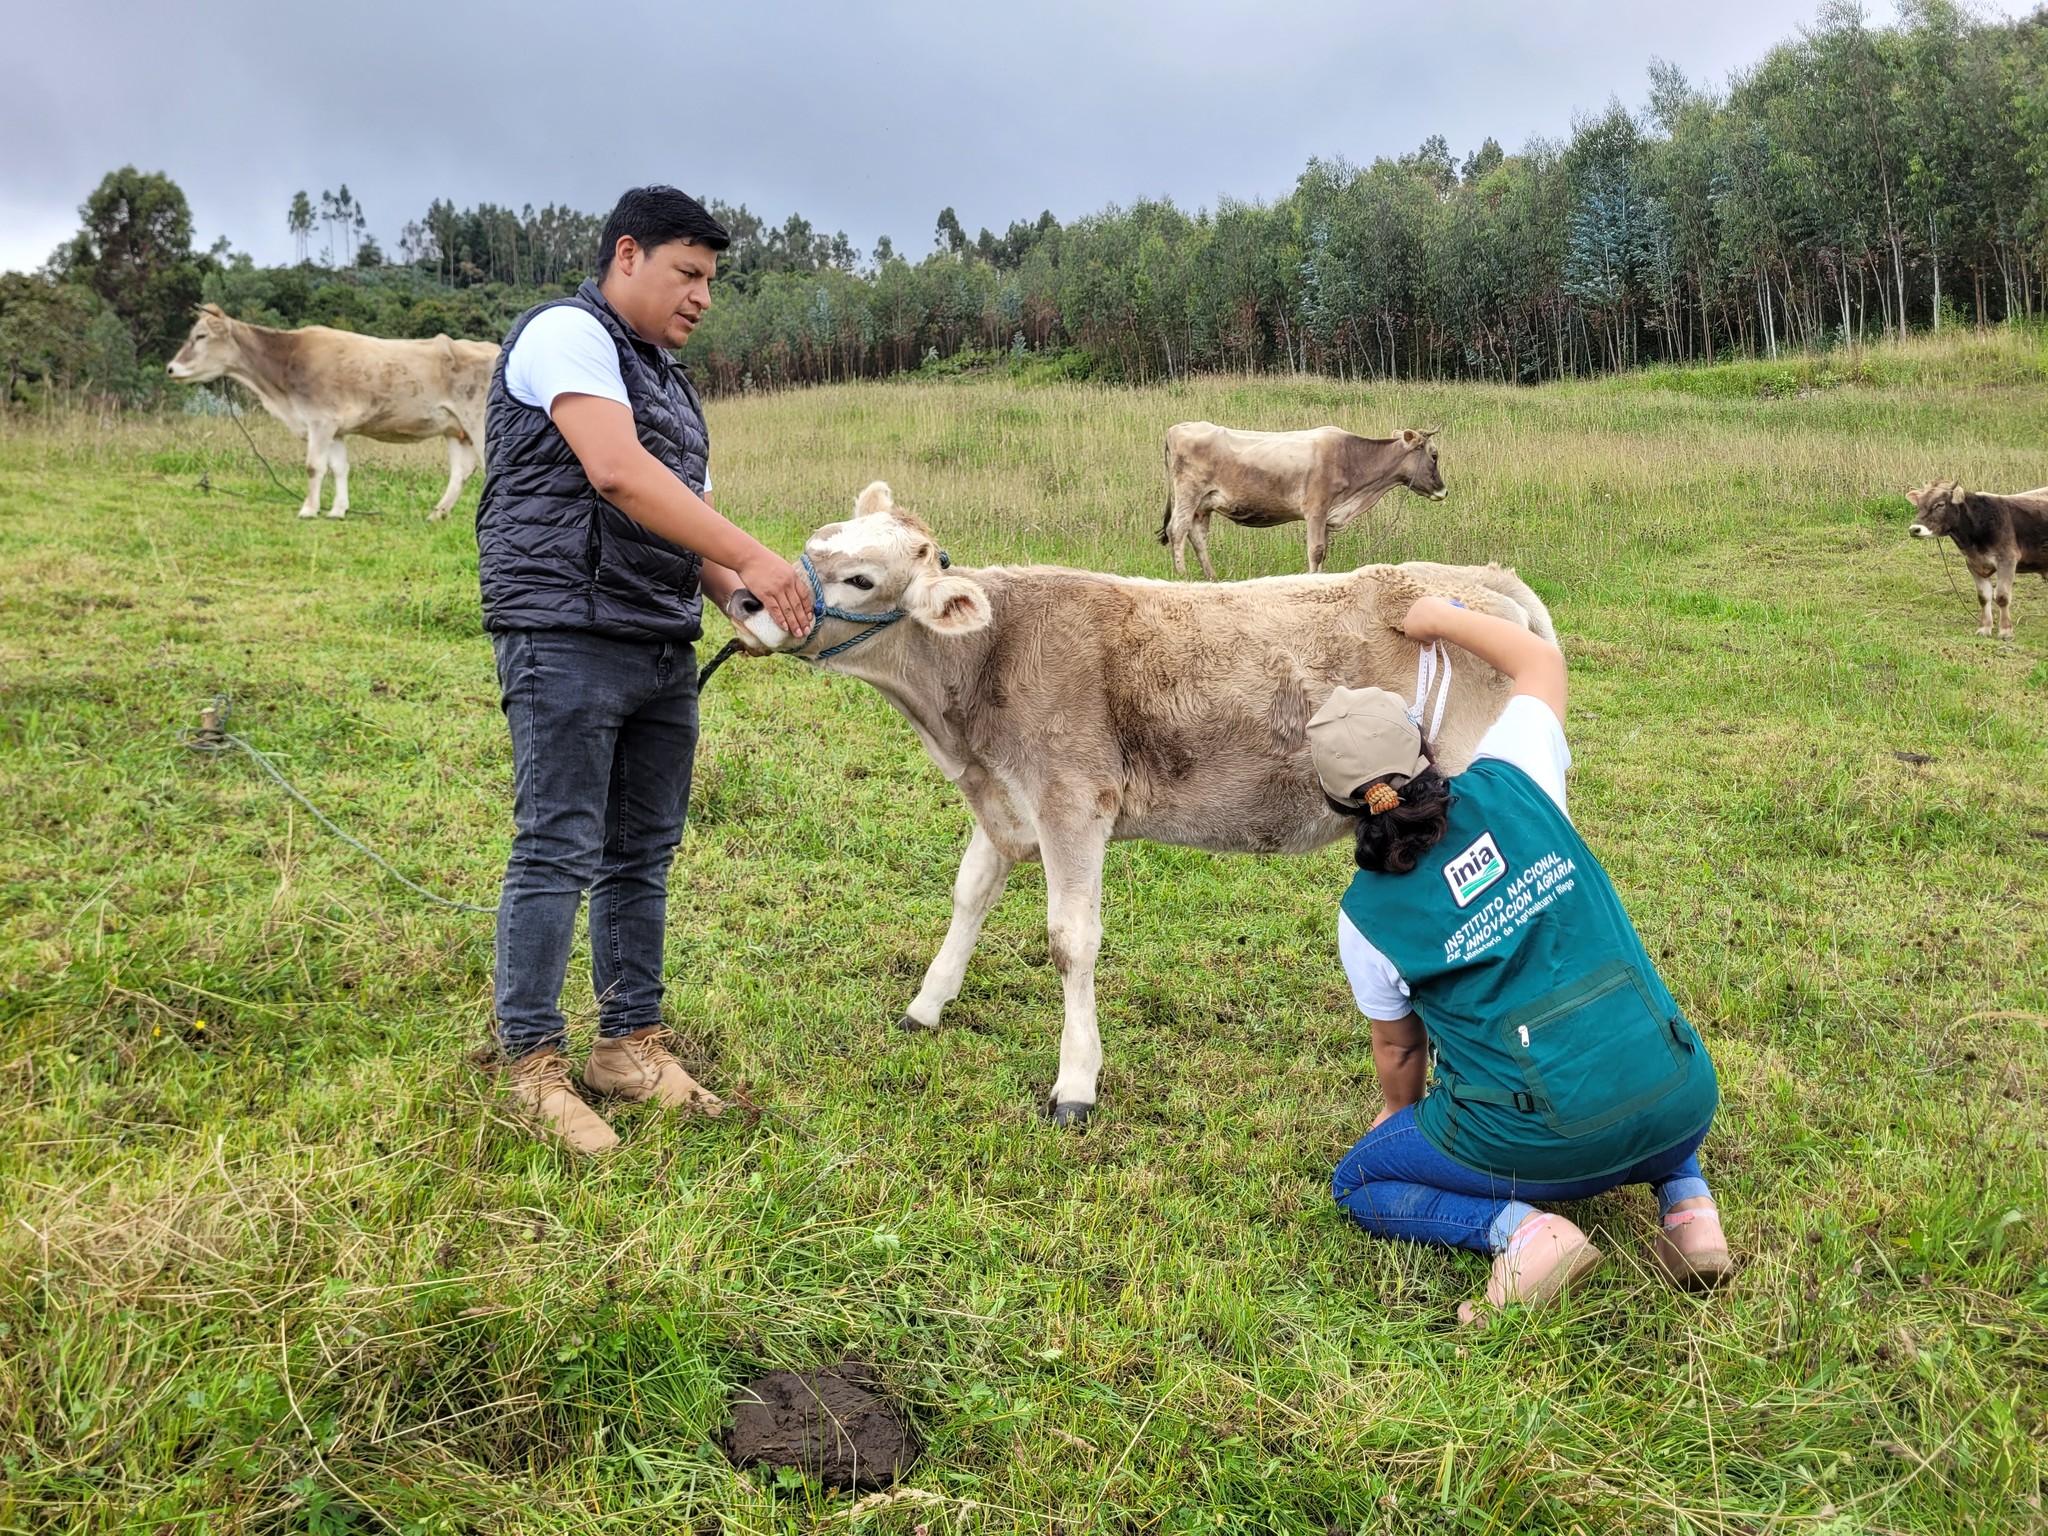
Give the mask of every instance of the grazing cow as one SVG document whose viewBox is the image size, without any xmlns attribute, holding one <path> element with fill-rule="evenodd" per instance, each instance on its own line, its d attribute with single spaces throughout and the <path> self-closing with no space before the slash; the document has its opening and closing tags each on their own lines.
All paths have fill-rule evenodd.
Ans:
<svg viewBox="0 0 2048 1536">
<path fill-rule="evenodd" d="M 227 376 L 248 387 L 272 415 L 306 439 L 309 486 L 299 516 L 317 517 L 323 479 L 331 467 L 337 481 L 329 517 L 342 518 L 348 510 L 348 463 L 343 436 L 353 433 L 383 441 L 406 442 L 447 438 L 450 479 L 430 518 L 444 517 L 483 455 L 485 399 L 499 347 L 494 343 L 455 341 L 444 335 L 421 341 L 367 337 L 319 326 L 283 331 L 234 320 L 217 306 L 205 304 L 182 348 L 166 367 L 171 378 L 197 384 Z"/>
<path fill-rule="evenodd" d="M 1217 512 L 1246 527 L 1269 527 L 1296 520 L 1305 522 L 1309 573 L 1321 571 L 1330 535 L 1370 510 L 1396 484 L 1435 501 L 1447 494 L 1439 470 L 1436 431 L 1405 430 L 1389 439 L 1366 439 L 1333 426 L 1290 432 L 1258 432 L 1229 429 L 1206 422 L 1184 422 L 1167 429 L 1164 461 L 1169 485 L 1165 514 L 1157 538 L 1171 547 L 1175 573 L 1185 575 L 1185 545 L 1191 538 L 1206 579 L 1215 580 L 1207 543 L 1209 518 Z"/>
<path fill-rule="evenodd" d="M 2015 573 L 2040 573 L 2048 581 L 2048 487 L 2008 496 L 1966 491 L 1959 482 L 1932 482 L 1907 497 L 1915 512 L 1908 531 L 1915 537 L 1928 539 L 1951 538 L 1975 579 L 1981 606 L 1979 636 L 1997 636 L 2009 640 L 2013 633 L 2010 602 Z"/>
<path fill-rule="evenodd" d="M 965 796 L 975 824 L 954 885 L 951 925 L 902 1024 L 929 1030 L 956 995 L 984 920 L 1018 860 L 1042 860 L 1047 878 L 1049 954 L 1064 979 L 1065 1020 L 1051 1110 L 1056 1124 L 1084 1123 L 1096 1099 L 1101 1056 L 1094 991 L 1105 846 L 1113 839 L 1145 839 L 1221 852 L 1305 854 L 1347 834 L 1353 823 L 1329 809 L 1312 767 L 1303 727 L 1338 684 L 1415 691 L 1420 650 L 1394 627 L 1417 595 L 1439 592 L 1553 638 L 1546 607 L 1509 569 L 1415 564 L 1201 586 L 1046 567 L 948 569 L 930 531 L 877 481 L 861 493 L 851 518 L 814 533 L 799 564 L 813 588 L 820 621 L 802 642 L 786 636 L 747 593 L 730 607 L 748 650 L 790 652 L 870 683 L 908 720 L 934 762 Z M 1437 760 L 1448 773 L 1462 769 L 1511 694 L 1508 679 L 1459 652 L 1452 676 L 1431 693 Z"/>
</svg>

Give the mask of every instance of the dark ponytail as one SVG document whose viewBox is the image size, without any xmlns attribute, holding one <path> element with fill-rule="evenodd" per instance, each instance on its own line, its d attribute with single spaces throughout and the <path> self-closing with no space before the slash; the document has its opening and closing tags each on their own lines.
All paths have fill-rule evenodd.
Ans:
<svg viewBox="0 0 2048 1536">
<path fill-rule="evenodd" d="M 1334 811 L 1355 821 L 1355 863 L 1360 870 L 1397 875 L 1408 874 L 1446 834 L 1448 810 L 1454 799 L 1447 778 L 1436 768 L 1432 752 L 1425 743 L 1423 753 L 1431 761 L 1424 771 L 1398 786 L 1399 804 L 1374 816 L 1364 807 L 1327 800 Z M 1371 784 L 1388 784 L 1387 777 L 1360 786 L 1355 797 L 1363 799 Z"/>
</svg>

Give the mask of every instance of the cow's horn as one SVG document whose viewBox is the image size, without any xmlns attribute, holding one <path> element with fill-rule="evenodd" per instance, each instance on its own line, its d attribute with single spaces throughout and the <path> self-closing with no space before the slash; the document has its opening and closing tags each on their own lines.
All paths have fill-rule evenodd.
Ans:
<svg viewBox="0 0 2048 1536">
<path fill-rule="evenodd" d="M 1425 440 L 1432 438 L 1440 433 L 1442 429 L 1441 424 L 1440 426 L 1424 430 L 1421 435 Z"/>
</svg>

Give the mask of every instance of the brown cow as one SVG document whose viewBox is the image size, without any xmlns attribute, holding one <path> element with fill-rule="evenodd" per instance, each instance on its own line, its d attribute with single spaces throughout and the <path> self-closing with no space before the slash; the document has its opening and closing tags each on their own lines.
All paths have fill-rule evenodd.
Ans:
<svg viewBox="0 0 2048 1536">
<path fill-rule="evenodd" d="M 1992 636 L 1995 623 L 1998 637 L 2010 641 L 2013 633 L 2010 602 L 2015 573 L 2040 573 L 2048 581 L 2048 487 L 2008 496 L 1966 491 L 1959 482 L 1931 482 L 1907 497 L 1915 512 L 1908 532 L 1921 539 L 1950 538 L 1961 552 L 1976 584 L 1981 606 L 1979 636 Z"/>
<path fill-rule="evenodd" d="M 172 379 L 200 384 L 226 375 L 249 388 L 272 415 L 307 440 L 308 489 L 298 515 L 317 517 L 323 478 L 331 467 L 337 480 L 330 517 L 344 517 L 348 509 L 348 462 L 343 437 L 351 432 L 383 441 L 408 442 L 444 437 L 448 440 L 449 482 L 430 516 L 439 520 L 453 506 L 470 472 L 482 461 L 485 397 L 499 348 L 495 343 L 455 341 L 443 334 L 426 340 L 387 340 L 316 326 L 285 332 L 235 320 L 214 304 L 203 305 L 188 339 L 166 368 Z"/>
<path fill-rule="evenodd" d="M 1191 538 L 1206 579 L 1215 580 L 1207 543 L 1209 518 L 1217 512 L 1246 527 L 1268 527 L 1292 521 L 1305 521 L 1309 572 L 1321 571 L 1330 536 L 1370 510 L 1396 484 L 1435 501 L 1447 494 L 1439 470 L 1435 431 L 1406 430 L 1389 439 L 1366 439 L 1333 426 L 1291 432 L 1258 432 L 1229 429 L 1206 422 L 1184 422 L 1167 429 L 1164 460 L 1170 488 L 1158 540 L 1171 546 L 1175 573 L 1186 574 L 1185 545 Z"/>
<path fill-rule="evenodd" d="M 819 529 L 805 547 L 822 619 L 802 642 L 786 636 L 745 591 L 727 605 L 748 649 L 789 651 L 870 683 L 909 721 L 932 759 L 965 797 L 975 825 L 954 885 L 952 924 L 903 1023 L 929 1030 L 957 994 L 982 925 L 1017 861 L 1042 860 L 1047 877 L 1049 954 L 1065 980 L 1065 1022 L 1051 1111 L 1058 1124 L 1082 1123 L 1095 1103 L 1101 1056 L 1094 991 L 1105 848 L 1112 839 L 1145 839 L 1226 853 L 1307 853 L 1350 833 L 1352 823 L 1330 810 L 1313 771 L 1303 727 L 1336 686 L 1376 685 L 1413 694 L 1420 650 L 1394 627 L 1418 594 L 1441 593 L 1554 638 L 1546 607 L 1509 569 L 1415 564 L 1201 586 L 1046 567 L 945 568 L 931 532 L 877 481 L 860 494 L 851 519 Z M 1437 758 L 1447 773 L 1462 769 L 1511 694 L 1508 679 L 1459 652 L 1452 678 L 1431 694 Z"/>
</svg>

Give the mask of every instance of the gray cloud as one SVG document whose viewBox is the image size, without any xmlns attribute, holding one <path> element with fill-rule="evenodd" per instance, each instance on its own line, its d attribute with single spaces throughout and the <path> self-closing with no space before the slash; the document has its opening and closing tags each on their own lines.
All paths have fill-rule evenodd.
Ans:
<svg viewBox="0 0 2048 1536">
<path fill-rule="evenodd" d="M 1364 160 L 1408 150 L 1438 131 L 1462 154 L 1491 134 L 1512 150 L 1533 135 L 1564 135 L 1575 113 L 1642 98 L 1648 59 L 1668 57 L 1696 80 L 1717 84 L 1812 17 L 1812 0 L 1721 0 L 1710 7 L 1625 0 L 1447 0 L 1435 5 L 1266 0 L 1259 3 L 1053 0 L 1032 7 L 898 0 L 865 8 L 815 3 L 673 6 L 633 0 L 582 8 L 518 0 L 489 7 L 372 0 L 345 7 L 209 0 L 178 7 L 0 0 L 0 25 L 13 44 L 0 61 L 0 268 L 36 265 L 76 222 L 75 207 L 105 171 L 126 161 L 171 174 L 191 196 L 201 242 L 222 234 L 263 261 L 290 258 L 284 215 L 292 192 L 350 185 L 385 245 L 434 198 L 605 209 L 622 186 L 661 179 L 777 217 L 794 210 L 868 248 L 885 232 L 910 255 L 929 249 L 935 212 L 950 203 L 970 232 L 1051 209 L 1062 219 L 1143 196 L 1169 195 L 1186 205 L 1283 195 L 1312 154 Z"/>
</svg>

